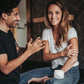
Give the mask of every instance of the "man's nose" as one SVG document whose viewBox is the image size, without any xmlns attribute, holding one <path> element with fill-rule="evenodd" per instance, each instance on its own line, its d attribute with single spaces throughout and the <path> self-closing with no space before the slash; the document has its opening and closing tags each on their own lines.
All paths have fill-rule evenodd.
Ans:
<svg viewBox="0 0 84 84">
<path fill-rule="evenodd" d="M 20 21 L 21 17 L 20 19 L 20 15 L 18 15 L 17 20 Z"/>
</svg>

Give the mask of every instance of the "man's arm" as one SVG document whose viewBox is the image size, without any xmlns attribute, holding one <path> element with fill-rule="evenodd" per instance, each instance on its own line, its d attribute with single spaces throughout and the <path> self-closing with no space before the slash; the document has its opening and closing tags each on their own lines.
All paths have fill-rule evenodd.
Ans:
<svg viewBox="0 0 84 84">
<path fill-rule="evenodd" d="M 17 51 L 17 54 L 19 52 L 20 48 L 18 44 L 17 43 L 16 41 L 15 43 Z"/>
<path fill-rule="evenodd" d="M 7 54 L 1 54 L 0 57 L 0 68 L 1 72 L 5 73 L 3 74 L 8 74 L 19 66 L 29 57 L 33 54 L 44 48 L 44 44 L 41 40 L 40 41 L 38 37 L 32 44 L 32 40 L 31 39 L 28 43 L 28 47 L 24 53 L 20 56 L 13 60 L 9 61 L 8 62 Z"/>
</svg>

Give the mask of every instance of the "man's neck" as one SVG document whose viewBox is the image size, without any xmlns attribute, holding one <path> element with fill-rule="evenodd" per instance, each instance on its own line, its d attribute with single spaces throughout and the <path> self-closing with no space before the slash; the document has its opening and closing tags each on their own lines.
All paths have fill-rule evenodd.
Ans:
<svg viewBox="0 0 84 84">
<path fill-rule="evenodd" d="M 6 33 L 8 33 L 9 29 L 4 23 L 0 23 L 0 30 Z"/>
</svg>

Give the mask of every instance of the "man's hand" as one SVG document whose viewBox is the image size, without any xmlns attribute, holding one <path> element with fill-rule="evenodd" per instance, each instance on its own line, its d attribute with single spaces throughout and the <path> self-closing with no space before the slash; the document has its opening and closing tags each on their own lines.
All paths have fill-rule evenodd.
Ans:
<svg viewBox="0 0 84 84">
<path fill-rule="evenodd" d="M 45 47 L 44 44 L 45 43 L 42 39 L 41 41 L 39 36 L 37 39 L 36 37 L 36 39 L 33 43 L 32 40 L 33 42 L 32 38 L 28 43 L 27 46 L 27 50 L 32 54 L 33 54 L 39 51 Z"/>
<path fill-rule="evenodd" d="M 31 78 L 28 82 L 28 84 L 32 83 L 33 82 L 40 83 L 44 82 L 42 83 L 45 84 L 46 80 L 51 79 L 47 76 L 42 76 L 44 77 L 36 78 Z"/>
</svg>

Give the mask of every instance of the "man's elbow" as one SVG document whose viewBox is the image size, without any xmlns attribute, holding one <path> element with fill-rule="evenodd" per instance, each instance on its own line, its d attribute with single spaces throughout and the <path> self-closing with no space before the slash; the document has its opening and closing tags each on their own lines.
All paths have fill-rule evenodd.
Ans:
<svg viewBox="0 0 84 84">
<path fill-rule="evenodd" d="M 1 72 L 6 75 L 8 75 L 10 73 L 8 69 L 2 69 Z"/>
</svg>

